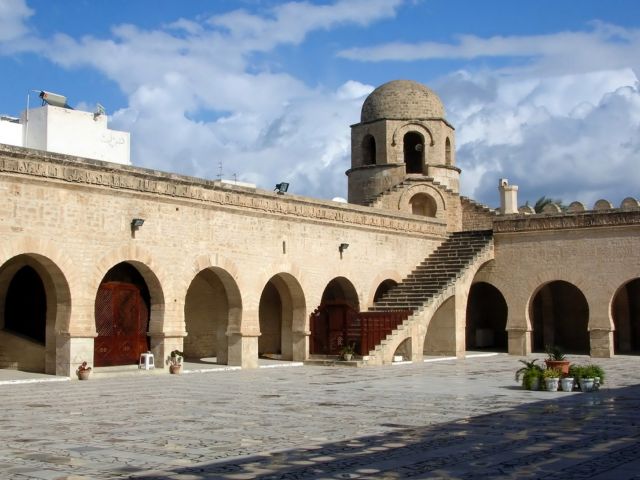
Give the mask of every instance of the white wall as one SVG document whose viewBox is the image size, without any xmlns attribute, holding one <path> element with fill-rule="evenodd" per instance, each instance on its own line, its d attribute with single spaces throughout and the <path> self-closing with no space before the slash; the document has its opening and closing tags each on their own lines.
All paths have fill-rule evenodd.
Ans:
<svg viewBox="0 0 640 480">
<path fill-rule="evenodd" d="M 0 143 L 16 146 L 22 146 L 22 124 L 14 122 L 0 118 Z"/>
</svg>

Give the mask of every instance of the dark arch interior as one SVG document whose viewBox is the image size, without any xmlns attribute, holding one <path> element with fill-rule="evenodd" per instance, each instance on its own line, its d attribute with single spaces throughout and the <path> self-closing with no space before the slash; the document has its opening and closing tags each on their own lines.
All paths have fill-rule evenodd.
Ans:
<svg viewBox="0 0 640 480">
<path fill-rule="evenodd" d="M 260 300 L 259 307 L 259 322 L 261 335 L 258 339 L 258 351 L 259 355 L 270 354 L 282 354 L 281 336 L 283 307 L 281 295 L 273 281 L 274 280 L 270 280 L 263 289 Z"/>
<path fill-rule="evenodd" d="M 468 299 L 466 317 L 466 343 L 467 349 L 489 349 L 495 351 L 507 351 L 508 344 L 506 328 L 508 309 L 504 297 L 498 289 L 487 283 L 481 282 L 472 285 Z"/>
<path fill-rule="evenodd" d="M 375 138 L 369 134 L 364 137 L 362 145 L 363 165 L 376 165 L 376 145 Z"/>
<path fill-rule="evenodd" d="M 344 303 L 355 309 L 358 309 L 357 295 L 352 285 L 351 286 L 345 278 L 342 282 L 338 277 L 329 282 L 325 288 L 322 298 L 322 303 L 337 302 Z"/>
<path fill-rule="evenodd" d="M 450 165 L 452 164 L 451 153 L 451 143 L 449 138 L 447 136 L 445 143 L 445 163 L 446 165 Z"/>
<path fill-rule="evenodd" d="M 588 330 L 589 309 L 586 299 L 580 290 L 570 283 L 563 281 L 554 281 L 542 287 L 534 297 L 531 309 L 533 329 L 533 351 L 543 352 L 546 345 L 555 345 L 570 353 L 585 354 L 590 353 L 590 342 Z"/>
<path fill-rule="evenodd" d="M 640 278 L 631 281 L 624 285 L 616 294 L 612 306 L 612 315 L 615 327 L 614 336 L 614 352 L 618 354 L 640 354 Z"/>
<path fill-rule="evenodd" d="M 376 302 L 386 293 L 394 287 L 397 286 L 397 282 L 391 279 L 387 279 L 380 283 L 380 284 L 377 288 L 374 294 L 374 302 Z"/>
<path fill-rule="evenodd" d="M 403 143 L 404 157 L 404 161 L 406 165 L 406 174 L 423 174 L 423 157 L 425 148 L 423 136 L 416 132 L 408 132 L 404 137 Z"/>
<path fill-rule="evenodd" d="M 23 266 L 12 278 L 7 291 L 4 315 L 4 325 L 7 330 L 23 335 L 45 345 L 46 331 L 46 294 L 44 285 L 38 273 L 31 266 Z"/>
</svg>

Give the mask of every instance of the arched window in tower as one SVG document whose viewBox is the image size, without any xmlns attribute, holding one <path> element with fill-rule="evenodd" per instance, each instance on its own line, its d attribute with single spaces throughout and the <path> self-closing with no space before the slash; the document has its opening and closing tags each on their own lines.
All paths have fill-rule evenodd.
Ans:
<svg viewBox="0 0 640 480">
<path fill-rule="evenodd" d="M 411 207 L 411 214 L 418 215 L 428 217 L 436 217 L 437 209 L 437 205 L 435 199 L 429 195 L 425 193 L 418 193 L 412 197 L 409 203 Z"/>
<path fill-rule="evenodd" d="M 406 174 L 423 174 L 424 144 L 424 139 L 422 135 L 416 132 L 408 132 L 404 137 L 403 143 L 404 155 L 404 161 L 406 165 Z"/>
<path fill-rule="evenodd" d="M 362 151 L 363 165 L 376 165 L 376 147 L 375 138 L 371 134 L 367 134 L 363 139 L 362 146 Z"/>
<path fill-rule="evenodd" d="M 447 137 L 445 143 L 445 164 L 448 165 L 452 165 L 451 148 L 451 143 L 449 137 Z"/>
</svg>

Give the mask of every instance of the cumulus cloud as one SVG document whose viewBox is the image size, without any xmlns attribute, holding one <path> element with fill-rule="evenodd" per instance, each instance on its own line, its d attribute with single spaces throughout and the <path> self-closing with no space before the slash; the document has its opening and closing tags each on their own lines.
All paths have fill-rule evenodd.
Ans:
<svg viewBox="0 0 640 480">
<path fill-rule="evenodd" d="M 12 42 L 20 40 L 30 32 L 27 26 L 27 21 L 35 12 L 28 7 L 25 0 L 3 0 L 0 4 L 0 44 L 3 49 L 9 50 L 11 46 L 16 47 Z"/>
<path fill-rule="evenodd" d="M 637 166 L 640 156 L 640 97 L 637 78 L 631 69 L 517 81 L 508 81 L 485 74 L 475 83 L 470 75 L 462 71 L 442 81 L 448 87 L 443 89 L 445 98 L 457 92 L 466 92 L 462 97 L 449 102 L 450 117 L 457 128 L 458 164 L 463 170 L 462 182 L 464 191 L 486 203 L 495 204 L 497 179 L 501 177 L 508 177 L 512 184 L 519 184 L 519 200 L 533 202 L 542 194 L 564 200 L 567 204 L 577 199 L 591 206 L 598 198 L 605 198 L 617 203 L 626 196 L 638 196 L 637 187 L 640 183 L 640 170 Z"/>
</svg>

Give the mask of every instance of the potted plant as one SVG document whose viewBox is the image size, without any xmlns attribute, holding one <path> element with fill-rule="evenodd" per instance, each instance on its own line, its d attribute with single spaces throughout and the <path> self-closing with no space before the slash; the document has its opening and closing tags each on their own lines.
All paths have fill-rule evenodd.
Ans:
<svg viewBox="0 0 640 480">
<path fill-rule="evenodd" d="M 344 345 L 340 352 L 342 358 L 346 361 L 350 361 L 355 353 L 355 345 L 352 341 L 352 343 L 348 343 Z"/>
<path fill-rule="evenodd" d="M 552 368 L 548 368 L 543 371 L 543 376 L 545 384 L 545 388 L 547 391 L 556 392 L 558 391 L 559 381 L 561 374 L 559 370 Z"/>
<path fill-rule="evenodd" d="M 574 379 L 570 374 L 566 376 L 565 376 L 560 379 L 560 386 L 562 391 L 569 392 L 573 391 L 574 387 Z"/>
<path fill-rule="evenodd" d="M 565 354 L 560 347 L 551 345 L 546 345 L 545 350 L 548 356 L 545 362 L 547 368 L 556 369 L 560 371 L 564 376 L 569 374 L 570 361 L 566 360 Z"/>
<path fill-rule="evenodd" d="M 92 369 L 87 363 L 88 362 L 84 361 L 79 366 L 76 371 L 79 380 L 88 380 L 90 376 Z"/>
<path fill-rule="evenodd" d="M 524 366 L 517 370 L 515 375 L 515 379 L 518 383 L 522 376 L 522 387 L 529 390 L 539 390 L 540 386 L 540 380 L 542 377 L 543 368 L 535 363 L 539 359 L 534 359 L 531 361 L 519 360 Z"/>
<path fill-rule="evenodd" d="M 176 349 L 171 352 L 169 360 L 169 368 L 171 374 L 180 374 L 182 369 L 182 364 L 184 355 L 183 352 Z"/>
<path fill-rule="evenodd" d="M 598 389 L 600 384 L 603 383 L 604 371 L 600 366 L 591 364 L 581 367 L 581 372 L 580 387 L 583 392 L 589 392 Z"/>
<path fill-rule="evenodd" d="M 598 365 L 594 364 L 589 364 L 587 368 L 590 375 L 593 375 L 594 381 L 594 387 L 596 390 L 599 389 L 600 385 L 604 384 L 605 373 L 602 367 Z"/>
</svg>

